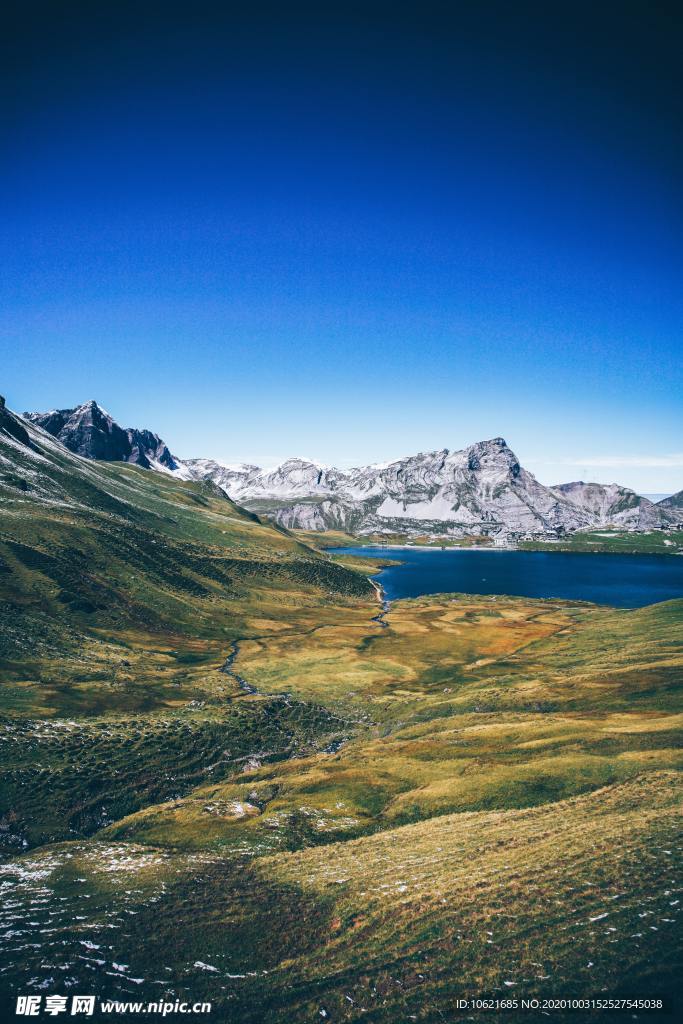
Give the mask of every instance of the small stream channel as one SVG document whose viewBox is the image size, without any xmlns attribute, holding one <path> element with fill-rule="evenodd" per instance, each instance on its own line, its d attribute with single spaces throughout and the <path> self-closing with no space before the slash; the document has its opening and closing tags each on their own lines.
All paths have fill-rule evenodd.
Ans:
<svg viewBox="0 0 683 1024">
<path fill-rule="evenodd" d="M 230 651 L 219 671 L 229 676 L 235 680 L 243 691 L 248 694 L 257 694 L 258 690 L 253 686 L 243 677 L 234 671 L 232 667 L 239 653 L 239 641 L 233 640 L 230 645 Z"/>
<path fill-rule="evenodd" d="M 381 584 L 369 577 L 369 581 L 376 590 L 377 596 L 382 609 L 376 616 L 372 617 L 370 621 L 378 623 L 383 628 L 388 628 L 388 624 L 384 619 L 390 608 L 390 602 L 386 597 L 384 589 Z"/>
</svg>

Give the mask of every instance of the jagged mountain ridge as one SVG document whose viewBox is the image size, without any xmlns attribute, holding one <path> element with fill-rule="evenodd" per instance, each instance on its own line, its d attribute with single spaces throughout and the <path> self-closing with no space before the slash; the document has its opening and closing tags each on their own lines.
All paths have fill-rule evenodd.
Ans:
<svg viewBox="0 0 683 1024">
<path fill-rule="evenodd" d="M 302 458 L 292 458 L 269 470 L 250 464 L 226 464 L 210 459 L 182 460 L 173 456 L 164 442 L 149 430 L 123 429 L 92 400 L 76 409 L 24 414 L 80 455 L 108 461 L 126 461 L 187 479 L 212 481 L 235 501 L 249 509 L 269 516 L 285 527 L 313 530 L 342 529 L 352 533 L 427 533 L 452 535 L 512 533 L 553 536 L 608 525 L 635 531 L 670 525 L 679 518 L 673 497 L 657 504 L 618 484 L 604 485 L 579 481 L 547 487 L 521 466 L 517 456 L 500 436 L 457 451 L 446 449 L 414 455 L 392 462 L 342 470 Z"/>
<path fill-rule="evenodd" d="M 576 483 L 547 487 L 521 466 L 518 459 L 502 438 L 494 438 L 451 453 L 448 449 L 412 456 L 395 462 L 343 471 L 298 458 L 288 460 L 271 471 L 248 465 L 229 466 L 208 460 L 187 460 L 184 465 L 196 479 L 211 478 L 239 504 L 271 516 L 286 527 L 319 530 L 335 528 L 357 533 L 380 532 L 465 534 L 511 532 L 555 535 L 610 524 L 626 529 L 642 530 L 669 524 L 669 514 L 624 486 Z"/>
<path fill-rule="evenodd" d="M 174 458 L 164 441 L 157 435 L 146 429 L 123 428 L 93 399 L 75 408 L 58 410 L 42 413 L 23 413 L 24 418 L 40 426 L 76 454 L 103 461 L 126 461 L 146 468 L 163 469 L 175 472 L 180 470 L 179 460 Z"/>
<path fill-rule="evenodd" d="M 622 486 L 615 484 L 605 485 L 576 481 L 570 483 L 555 485 L 551 488 L 577 507 L 590 512 L 596 516 L 600 524 L 615 522 L 626 529 L 645 530 L 667 525 L 666 516 L 662 517 L 662 506 Z"/>
<path fill-rule="evenodd" d="M 523 469 L 502 438 L 496 438 L 453 453 L 447 449 L 413 456 L 391 463 L 339 471 L 302 459 L 290 459 L 274 470 L 245 472 L 246 466 L 217 472 L 201 464 L 190 464 L 191 471 L 201 477 L 207 473 L 239 502 L 273 515 L 282 525 L 312 529 L 343 528 L 356 532 L 384 531 L 469 532 L 500 526 L 541 532 L 577 528 L 585 524 L 580 512 L 552 494 Z"/>
</svg>

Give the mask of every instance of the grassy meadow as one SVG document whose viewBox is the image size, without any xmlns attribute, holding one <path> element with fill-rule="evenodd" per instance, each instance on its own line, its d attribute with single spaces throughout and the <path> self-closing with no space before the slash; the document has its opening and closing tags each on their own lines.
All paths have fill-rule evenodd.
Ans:
<svg viewBox="0 0 683 1024">
<path fill-rule="evenodd" d="M 531 541 L 527 542 L 520 542 L 519 547 L 523 550 L 543 550 L 629 554 L 683 554 L 683 531 L 675 530 L 642 532 L 636 533 L 605 529 L 607 530 L 577 532 L 556 542 Z"/>
</svg>

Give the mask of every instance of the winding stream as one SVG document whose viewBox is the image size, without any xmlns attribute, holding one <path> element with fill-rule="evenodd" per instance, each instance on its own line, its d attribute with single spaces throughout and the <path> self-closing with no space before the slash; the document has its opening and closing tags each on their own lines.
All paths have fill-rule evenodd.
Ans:
<svg viewBox="0 0 683 1024">
<path fill-rule="evenodd" d="M 248 694 L 258 694 L 259 691 L 240 675 L 234 671 L 232 667 L 239 653 L 239 640 L 232 640 L 230 646 L 230 651 L 219 671 L 229 676 L 235 680 L 243 691 Z"/>
<path fill-rule="evenodd" d="M 381 605 L 382 610 L 369 621 L 378 623 L 383 628 L 388 628 L 388 624 L 384 619 L 389 610 L 390 606 L 390 602 L 386 597 L 384 587 L 376 581 L 368 577 L 369 581 L 376 590 L 378 600 Z"/>
</svg>

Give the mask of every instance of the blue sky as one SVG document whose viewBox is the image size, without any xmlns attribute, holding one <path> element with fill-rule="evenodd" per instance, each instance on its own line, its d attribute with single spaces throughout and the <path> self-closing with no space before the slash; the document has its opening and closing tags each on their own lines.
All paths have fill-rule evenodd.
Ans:
<svg viewBox="0 0 683 1024">
<path fill-rule="evenodd" d="M 182 18 L 153 4 L 100 12 L 76 5 L 37 31 L 17 14 L 8 43 L 9 124 L 0 165 L 3 270 L 0 280 L 1 388 L 13 409 L 68 407 L 94 396 L 124 425 L 149 426 L 180 455 L 271 463 L 295 453 L 346 466 L 502 435 L 540 480 L 613 479 L 647 492 L 683 487 L 681 213 L 680 80 L 676 27 L 623 5 L 616 25 L 607 4 L 602 16 L 546 14 L 525 5 L 486 16 L 442 5 L 417 5 L 405 16 L 371 3 L 362 14 L 348 4 L 323 14 L 305 6 L 239 17 L 209 3 Z"/>
</svg>

